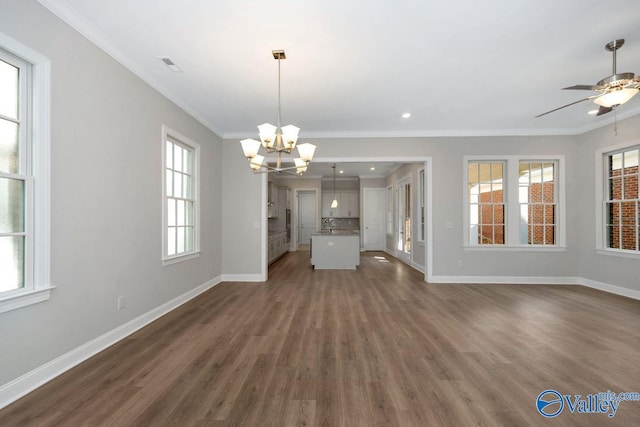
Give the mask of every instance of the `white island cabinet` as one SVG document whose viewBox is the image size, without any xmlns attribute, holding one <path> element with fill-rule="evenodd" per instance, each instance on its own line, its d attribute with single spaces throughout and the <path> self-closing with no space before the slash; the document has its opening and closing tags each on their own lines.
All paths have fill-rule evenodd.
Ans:
<svg viewBox="0 0 640 427">
<path fill-rule="evenodd" d="M 333 233 L 325 232 L 311 234 L 311 264 L 316 269 L 355 269 L 360 263 L 360 234 L 349 232 L 335 232 Z"/>
</svg>

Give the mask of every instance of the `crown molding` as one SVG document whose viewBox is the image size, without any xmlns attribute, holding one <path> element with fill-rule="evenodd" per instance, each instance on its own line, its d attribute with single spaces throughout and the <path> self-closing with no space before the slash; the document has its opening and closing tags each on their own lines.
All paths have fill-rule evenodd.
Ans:
<svg viewBox="0 0 640 427">
<path fill-rule="evenodd" d="M 217 128 L 196 111 L 191 108 L 187 102 L 167 89 L 153 78 L 135 66 L 133 62 L 105 36 L 105 34 L 85 18 L 73 8 L 67 4 L 56 0 L 38 0 L 39 3 L 50 11 L 126 68 L 185 112 L 222 139 L 223 137 L 223 132 Z"/>
</svg>

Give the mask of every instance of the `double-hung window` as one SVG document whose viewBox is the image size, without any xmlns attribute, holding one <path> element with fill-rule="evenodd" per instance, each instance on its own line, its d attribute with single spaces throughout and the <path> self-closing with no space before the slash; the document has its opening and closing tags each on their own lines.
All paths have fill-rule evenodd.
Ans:
<svg viewBox="0 0 640 427">
<path fill-rule="evenodd" d="M 564 243 L 564 219 L 562 197 L 561 177 L 563 158 L 506 156 L 502 158 L 465 158 L 465 241 L 467 246 L 537 248 L 544 247 L 562 247 Z"/>
<path fill-rule="evenodd" d="M 640 145 L 637 145 L 604 154 L 605 178 L 605 184 L 602 207 L 603 211 L 604 239 L 604 247 L 610 249 L 640 253 L 640 210 L 638 172 Z"/>
<path fill-rule="evenodd" d="M 163 239 L 163 264 L 168 264 L 193 257 L 199 255 L 199 182 L 198 178 L 199 166 L 199 145 L 165 127 L 163 132 L 164 162 Z"/>
<path fill-rule="evenodd" d="M 20 43 L 0 33 L 0 312 L 12 310 L 48 299 L 52 288 L 49 282 L 49 152 L 49 110 L 50 64 L 48 60 Z"/>
</svg>

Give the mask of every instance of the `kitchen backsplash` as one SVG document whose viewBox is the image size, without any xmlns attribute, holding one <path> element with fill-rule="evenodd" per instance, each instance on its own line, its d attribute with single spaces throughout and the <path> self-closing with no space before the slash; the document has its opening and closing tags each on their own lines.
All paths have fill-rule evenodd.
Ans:
<svg viewBox="0 0 640 427">
<path fill-rule="evenodd" d="M 360 223 L 359 218 L 337 218 L 329 217 L 327 218 L 322 218 L 321 224 L 323 230 L 331 229 L 338 230 L 360 230 Z"/>
</svg>

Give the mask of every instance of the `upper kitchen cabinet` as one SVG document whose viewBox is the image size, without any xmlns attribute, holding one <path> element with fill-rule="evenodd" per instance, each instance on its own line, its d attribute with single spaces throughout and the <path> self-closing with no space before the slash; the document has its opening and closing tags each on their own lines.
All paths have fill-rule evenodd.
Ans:
<svg viewBox="0 0 640 427">
<path fill-rule="evenodd" d="M 278 218 L 279 194 L 279 186 L 274 182 L 268 182 L 268 218 Z"/>
<path fill-rule="evenodd" d="M 355 191 L 342 191 L 334 193 L 338 203 L 338 208 L 331 208 L 331 204 L 333 200 L 333 192 L 329 191 L 322 192 L 322 217 L 347 218 L 359 218 L 360 214 L 359 207 L 359 192 Z"/>
</svg>

